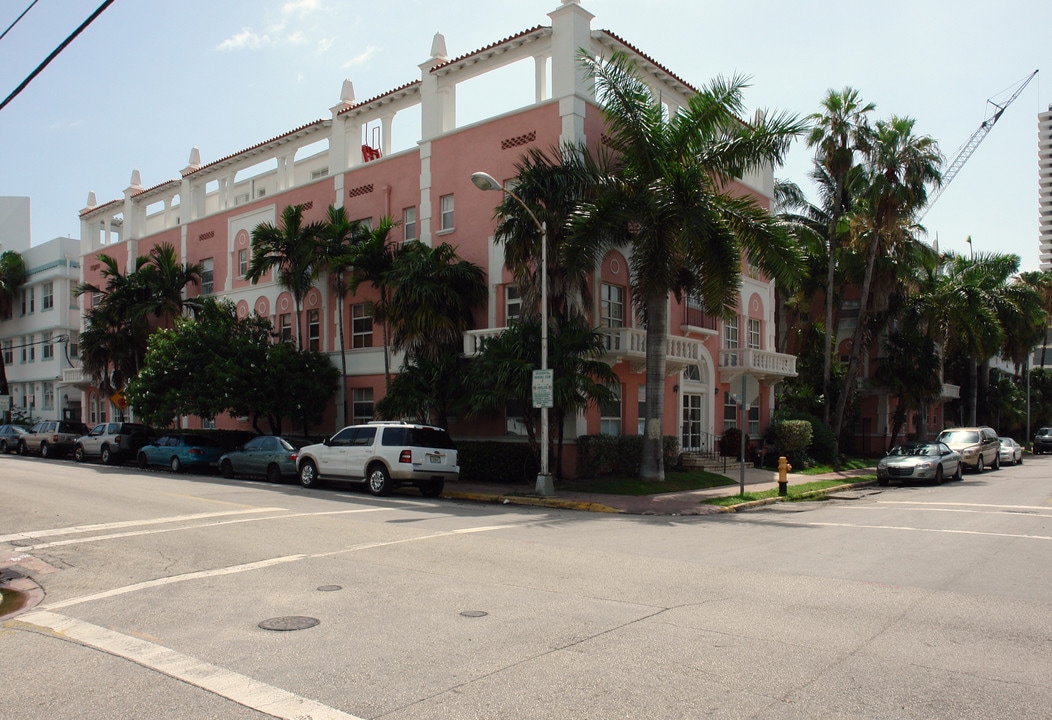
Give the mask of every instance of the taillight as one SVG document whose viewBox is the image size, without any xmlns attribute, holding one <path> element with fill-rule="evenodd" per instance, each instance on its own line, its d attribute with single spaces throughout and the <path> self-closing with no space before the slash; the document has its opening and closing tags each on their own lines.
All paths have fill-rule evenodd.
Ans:
<svg viewBox="0 0 1052 720">
<path fill-rule="evenodd" d="M 60 438 L 58 434 L 54 434 L 56 435 L 53 435 L 52 442 L 56 444 L 60 442 Z"/>
<path fill-rule="evenodd" d="M 295 453 L 291 453 L 289 454 L 289 458 L 294 464 L 299 456 Z"/>
<path fill-rule="evenodd" d="M 408 449 L 405 449 L 400 452 L 399 461 L 401 463 L 405 463 L 412 464 L 412 451 Z"/>
<path fill-rule="evenodd" d="M 191 455 L 203 455 L 204 451 L 198 448 L 190 448 L 187 452 Z"/>
<path fill-rule="evenodd" d="M 121 442 L 121 437 L 120 435 L 116 435 L 113 441 L 114 443 L 119 445 Z"/>
</svg>

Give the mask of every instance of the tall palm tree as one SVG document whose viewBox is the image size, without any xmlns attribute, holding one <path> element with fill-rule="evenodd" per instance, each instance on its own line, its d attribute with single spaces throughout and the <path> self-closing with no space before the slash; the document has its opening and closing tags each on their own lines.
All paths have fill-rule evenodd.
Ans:
<svg viewBox="0 0 1052 720">
<path fill-rule="evenodd" d="M 180 264 L 178 252 L 171 243 L 161 243 L 150 250 L 146 261 L 138 270 L 138 280 L 149 294 L 142 307 L 142 311 L 160 320 L 165 327 L 171 327 L 175 318 L 181 315 L 186 308 L 197 310 L 200 305 L 196 298 L 190 299 L 184 298 L 183 294 L 187 286 L 200 284 L 203 268 L 201 264 Z"/>
<path fill-rule="evenodd" d="M 727 317 L 737 308 L 743 254 L 775 281 L 792 281 L 801 263 L 798 249 L 778 228 L 768 212 L 749 196 L 735 196 L 727 188 L 747 170 L 781 162 L 793 138 L 805 131 L 805 122 L 785 114 L 762 116 L 752 123 L 742 122 L 744 78 L 717 79 L 691 97 L 686 106 L 669 115 L 626 54 L 616 52 L 608 61 L 581 54 L 581 62 L 596 79 L 597 95 L 607 120 L 606 139 L 616 157 L 617 173 L 604 181 L 596 201 L 583 204 L 575 221 L 575 235 L 600 257 L 607 247 L 628 244 L 631 248 L 630 266 L 635 300 L 646 314 L 646 415 L 640 475 L 643 480 L 663 481 L 662 430 L 668 338 L 668 294 L 693 294 L 710 314 Z"/>
<path fill-rule="evenodd" d="M 246 276 L 254 285 L 271 269 L 277 269 L 277 279 L 280 285 L 292 294 L 296 313 L 297 335 L 297 346 L 302 349 L 303 330 L 302 301 L 317 279 L 320 267 L 318 238 L 322 233 L 322 226 L 316 223 L 304 224 L 303 217 L 306 207 L 300 204 L 285 206 L 280 224 L 261 223 L 252 232 L 252 255 Z"/>
<path fill-rule="evenodd" d="M 1052 318 L 1052 271 L 1029 271 L 1020 274 L 1021 281 L 1032 287 L 1039 295 L 1042 308 L 1048 317 Z M 1040 366 L 1044 367 L 1046 363 L 1046 357 L 1048 345 L 1047 334 L 1048 330 L 1047 325 L 1041 340 L 1041 357 Z"/>
<path fill-rule="evenodd" d="M 0 256 L 0 321 L 10 317 L 16 296 L 26 277 L 26 270 L 24 262 L 20 254 L 13 251 L 5 251 Z M 9 395 L 9 388 L 5 364 L 2 352 L 0 352 L 0 395 Z"/>
<path fill-rule="evenodd" d="M 865 160 L 865 185 L 851 216 L 852 241 L 865 260 L 857 326 L 854 334 L 842 391 L 837 397 L 832 429 L 839 442 L 847 404 L 854 396 L 853 390 L 864 353 L 869 349 L 870 331 L 868 326 L 873 278 L 879 256 L 895 256 L 897 251 L 907 247 L 918 229 L 914 218 L 926 206 L 929 188 L 937 187 L 941 179 L 940 169 L 941 156 L 934 138 L 914 134 L 915 121 L 911 118 L 893 116 L 890 120 L 876 122 Z"/>
<path fill-rule="evenodd" d="M 847 87 L 840 91 L 830 90 L 822 103 L 822 112 L 814 113 L 810 118 L 814 124 L 808 137 L 808 145 L 815 148 L 816 177 L 820 188 L 825 188 L 824 204 L 828 209 L 826 232 L 827 265 L 825 289 L 826 310 L 822 394 L 827 400 L 824 404 L 824 420 L 828 423 L 830 419 L 829 401 L 832 360 L 832 342 L 835 332 L 833 318 L 837 257 L 841 232 L 840 221 L 844 211 L 849 208 L 850 196 L 847 190 L 848 176 L 855 164 L 857 155 L 870 149 L 870 131 L 867 115 L 876 108 L 872 103 L 863 103 L 857 90 Z"/>
<path fill-rule="evenodd" d="M 368 237 L 368 229 L 359 221 L 352 221 L 347 218 L 344 208 L 330 205 L 327 210 L 327 215 L 322 227 L 320 255 L 320 263 L 330 273 L 333 293 L 337 301 L 337 320 L 342 378 L 338 393 L 345 419 L 349 416 L 346 392 L 347 363 L 346 358 L 344 304 L 349 291 L 348 282 L 348 273 L 353 267 L 354 245 Z"/>
<path fill-rule="evenodd" d="M 362 237 L 352 246 L 349 259 L 351 271 L 347 290 L 354 295 L 362 283 L 370 283 L 379 295 L 375 302 L 368 304 L 368 310 L 374 322 L 381 323 L 383 342 L 383 355 L 385 374 L 385 388 L 390 389 L 391 377 L 389 350 L 390 343 L 389 330 L 389 312 L 394 285 L 390 279 L 396 258 L 403 249 L 390 241 L 390 234 L 395 225 L 391 218 L 383 217 L 377 226 Z"/>
</svg>

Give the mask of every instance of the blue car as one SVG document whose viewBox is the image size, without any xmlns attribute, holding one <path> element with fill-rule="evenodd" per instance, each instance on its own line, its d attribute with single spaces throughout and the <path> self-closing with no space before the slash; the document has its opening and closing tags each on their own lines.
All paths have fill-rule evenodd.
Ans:
<svg viewBox="0 0 1052 720">
<path fill-rule="evenodd" d="M 219 468 L 223 477 L 248 476 L 265 477 L 269 482 L 277 483 L 286 478 L 296 478 L 298 474 L 296 464 L 298 450 L 305 442 L 294 438 L 266 435 L 251 438 L 243 447 L 225 454 L 219 459 Z"/>
<path fill-rule="evenodd" d="M 166 466 L 173 472 L 180 473 L 185 469 L 214 470 L 218 465 L 219 459 L 226 450 L 215 438 L 185 433 L 163 435 L 154 442 L 142 447 L 137 454 L 138 466 L 143 469 L 153 466 Z"/>
</svg>

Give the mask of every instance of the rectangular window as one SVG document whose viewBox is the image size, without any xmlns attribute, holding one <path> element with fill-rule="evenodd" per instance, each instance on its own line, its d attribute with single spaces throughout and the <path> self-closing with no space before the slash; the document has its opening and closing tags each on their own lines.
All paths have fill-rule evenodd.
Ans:
<svg viewBox="0 0 1052 720">
<path fill-rule="evenodd" d="M 359 218 L 353 220 L 352 223 L 357 223 L 361 225 L 366 231 L 372 231 L 373 227 L 373 220 L 371 216 Z"/>
<path fill-rule="evenodd" d="M 292 331 L 291 314 L 286 313 L 279 316 L 279 339 L 283 342 L 291 342 L 292 338 Z"/>
<path fill-rule="evenodd" d="M 43 409 L 53 409 L 55 401 L 54 386 L 54 382 L 45 382 L 42 384 L 43 390 Z"/>
<path fill-rule="evenodd" d="M 28 288 L 22 288 L 20 295 L 20 313 L 23 317 L 27 314 L 28 310 Z"/>
<path fill-rule="evenodd" d="M 317 352 L 321 350 L 320 337 L 320 310 L 308 310 L 308 336 L 309 340 L 308 347 L 310 351 Z"/>
<path fill-rule="evenodd" d="M 22 344 L 20 350 L 21 350 L 20 357 L 20 362 L 23 364 L 27 362 L 28 353 L 27 340 L 24 338 L 21 339 Z"/>
<path fill-rule="evenodd" d="M 54 358 L 54 349 L 52 341 L 52 332 L 44 332 L 42 336 L 42 359 L 45 361 L 50 360 Z"/>
<path fill-rule="evenodd" d="M 367 348 L 372 347 L 373 335 L 373 323 L 371 315 L 368 314 L 366 305 L 362 303 L 352 305 L 351 309 L 352 319 L 352 348 Z"/>
<path fill-rule="evenodd" d="M 624 327 L 624 287 L 603 283 L 601 289 L 601 327 Z"/>
<path fill-rule="evenodd" d="M 600 434 L 616 435 L 620 435 L 622 431 L 622 399 L 623 389 L 620 384 L 610 384 L 605 386 L 611 391 L 612 395 L 611 399 L 600 403 L 600 413 L 601 417 L 600 430 Z"/>
<path fill-rule="evenodd" d="M 506 322 L 510 324 L 511 321 L 520 318 L 521 314 L 521 297 L 519 292 L 519 288 L 515 285 L 507 285 L 505 288 L 506 314 Z"/>
<path fill-rule="evenodd" d="M 352 406 L 353 424 L 364 424 L 374 419 L 374 411 L 373 388 L 354 388 L 352 394 Z"/>
<path fill-rule="evenodd" d="M 3 341 L 3 357 L 5 365 L 9 365 L 13 364 L 13 354 L 12 341 L 8 340 L 9 341 Z"/>
<path fill-rule="evenodd" d="M 29 362 L 34 362 L 36 358 L 36 347 L 34 343 L 34 338 L 32 336 L 25 338 L 25 341 L 28 346 L 29 358 Z"/>
<path fill-rule="evenodd" d="M 440 198 L 441 220 L 441 230 L 446 231 L 454 229 L 454 194 L 445 195 Z"/>
<path fill-rule="evenodd" d="M 748 335 L 747 340 L 749 349 L 761 349 L 761 325 L 760 320 L 751 318 L 749 318 L 747 322 L 747 329 Z"/>
<path fill-rule="evenodd" d="M 52 310 L 54 306 L 54 286 L 53 282 L 47 282 L 43 284 L 42 291 L 42 311 Z"/>
<path fill-rule="evenodd" d="M 248 270 L 248 249 L 240 249 L 238 255 L 238 266 L 239 276 L 243 278 L 247 276 Z"/>
<path fill-rule="evenodd" d="M 734 397 L 728 392 L 724 392 L 724 429 L 733 428 L 738 427 L 738 405 Z"/>
<path fill-rule="evenodd" d="M 211 258 L 202 260 L 201 264 L 202 268 L 201 277 L 201 295 L 209 295 L 213 293 L 214 285 L 214 260 Z"/>
<path fill-rule="evenodd" d="M 416 206 L 403 209 L 403 221 L 404 241 L 418 240 L 417 227 L 417 211 Z"/>
<path fill-rule="evenodd" d="M 733 319 L 724 321 L 724 347 L 730 349 L 735 349 L 739 347 L 739 330 L 738 317 L 734 317 Z"/>
<path fill-rule="evenodd" d="M 31 314 L 35 312 L 35 288 L 28 288 L 29 298 L 29 313 Z"/>
<path fill-rule="evenodd" d="M 758 405 L 748 407 L 748 432 L 750 436 L 755 437 L 759 436 L 760 432 L 759 427 L 759 413 L 760 409 Z"/>
<path fill-rule="evenodd" d="M 93 292 L 91 295 L 91 307 L 93 308 L 98 306 L 101 300 L 101 292 Z"/>
<path fill-rule="evenodd" d="M 509 400 L 505 406 L 505 417 L 506 425 L 505 434 L 512 436 L 527 436 L 526 419 L 527 415 L 524 404 L 518 400 Z"/>
<path fill-rule="evenodd" d="M 646 384 L 638 386 L 637 397 L 638 419 L 637 425 L 638 435 L 645 435 L 646 412 Z"/>
</svg>

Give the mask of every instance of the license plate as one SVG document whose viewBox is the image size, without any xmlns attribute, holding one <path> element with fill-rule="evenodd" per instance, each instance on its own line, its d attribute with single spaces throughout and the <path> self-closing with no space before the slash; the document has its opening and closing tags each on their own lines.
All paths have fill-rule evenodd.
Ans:
<svg viewBox="0 0 1052 720">
<path fill-rule="evenodd" d="M 439 455 L 429 455 L 429 461 L 432 463 L 439 463 L 442 461 L 442 457 Z"/>
</svg>

